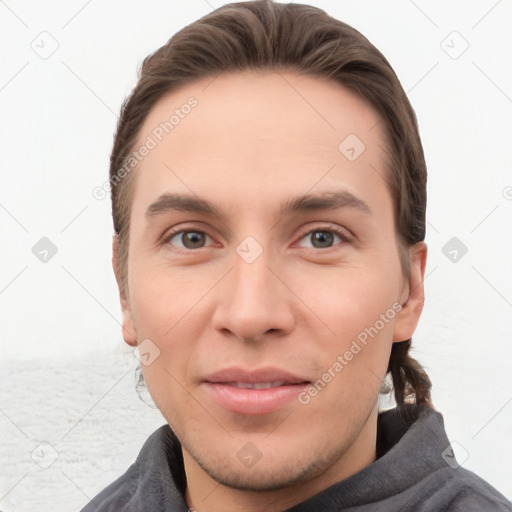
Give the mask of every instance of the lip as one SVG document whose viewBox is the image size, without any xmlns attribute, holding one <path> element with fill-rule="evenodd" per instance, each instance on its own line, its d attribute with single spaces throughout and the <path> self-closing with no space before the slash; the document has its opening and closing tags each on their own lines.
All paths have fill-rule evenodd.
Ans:
<svg viewBox="0 0 512 512">
<path fill-rule="evenodd" d="M 247 415 L 259 415 L 268 414 L 278 411 L 297 398 L 298 394 L 306 388 L 310 383 L 308 379 L 294 375 L 289 372 L 274 368 L 263 368 L 255 370 L 245 370 L 238 368 L 228 368 L 209 375 L 203 379 L 202 386 L 205 391 L 220 407 L 231 412 Z M 257 389 L 236 387 L 237 382 L 247 385 L 252 385 L 260 383 L 280 383 L 279 386 Z"/>
</svg>

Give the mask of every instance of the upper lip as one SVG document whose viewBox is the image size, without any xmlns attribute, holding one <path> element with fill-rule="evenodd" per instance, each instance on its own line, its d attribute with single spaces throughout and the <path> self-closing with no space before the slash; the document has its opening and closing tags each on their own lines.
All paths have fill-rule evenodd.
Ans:
<svg viewBox="0 0 512 512">
<path fill-rule="evenodd" d="M 261 383 L 281 381 L 288 385 L 306 383 L 310 382 L 308 379 L 295 375 L 287 371 L 275 368 L 262 368 L 250 370 L 234 367 L 220 370 L 206 376 L 203 380 L 209 383 L 232 383 L 236 382 L 249 383 Z"/>
</svg>

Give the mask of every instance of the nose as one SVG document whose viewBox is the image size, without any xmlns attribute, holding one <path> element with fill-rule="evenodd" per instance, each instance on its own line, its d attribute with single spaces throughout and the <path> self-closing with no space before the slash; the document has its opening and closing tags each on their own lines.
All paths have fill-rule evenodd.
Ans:
<svg viewBox="0 0 512 512">
<path fill-rule="evenodd" d="M 233 257 L 234 265 L 223 284 L 218 290 L 218 302 L 213 318 L 213 323 L 216 330 L 245 342 L 255 342 L 262 341 L 270 336 L 275 337 L 283 336 L 293 330 L 295 319 L 293 308 L 294 295 L 286 285 L 286 277 L 280 270 L 278 263 L 272 260 L 267 250 L 263 252 L 255 261 L 249 263 L 236 253 Z"/>
</svg>

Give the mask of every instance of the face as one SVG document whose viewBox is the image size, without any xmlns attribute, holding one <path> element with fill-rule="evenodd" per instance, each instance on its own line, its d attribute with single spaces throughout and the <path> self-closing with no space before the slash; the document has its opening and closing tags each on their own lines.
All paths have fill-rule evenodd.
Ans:
<svg viewBox="0 0 512 512">
<path fill-rule="evenodd" d="M 204 476 L 231 488 L 268 491 L 321 480 L 323 488 L 355 472 L 374 460 L 377 401 L 393 342 L 410 338 L 421 311 L 425 248 L 420 244 L 410 250 L 412 281 L 405 280 L 400 265 L 391 196 L 386 183 L 385 138 L 379 118 L 365 102 L 337 84 L 289 72 L 280 74 L 246 72 L 223 75 L 190 85 L 161 99 L 148 115 L 139 136 L 140 145 L 150 137 L 157 142 L 134 171 L 126 297 L 122 296 L 124 338 L 132 345 L 143 342 L 152 348 L 151 364 L 143 365 L 144 378 L 154 401 L 182 443 L 189 484 Z M 158 140 L 154 133 L 179 108 L 179 121 Z M 192 96 L 197 101 L 193 108 L 182 108 Z"/>
</svg>

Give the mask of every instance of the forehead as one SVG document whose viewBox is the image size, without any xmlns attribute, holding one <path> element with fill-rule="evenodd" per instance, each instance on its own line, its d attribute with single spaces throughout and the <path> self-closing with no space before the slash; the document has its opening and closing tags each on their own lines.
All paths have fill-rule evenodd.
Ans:
<svg viewBox="0 0 512 512">
<path fill-rule="evenodd" d="M 251 198 L 259 197 L 268 202 L 277 197 L 279 190 L 303 194 L 316 185 L 330 187 L 342 177 L 347 188 L 384 188 L 385 160 L 384 136 L 378 115 L 364 100 L 335 82 L 291 72 L 246 72 L 223 74 L 193 83 L 166 95 L 151 109 L 139 133 L 138 145 L 151 139 L 153 147 L 138 165 L 135 178 L 136 196 L 146 198 L 176 188 L 183 192 L 221 197 L 229 189 L 231 201 L 246 200 L 248 186 L 252 191 Z"/>
</svg>

